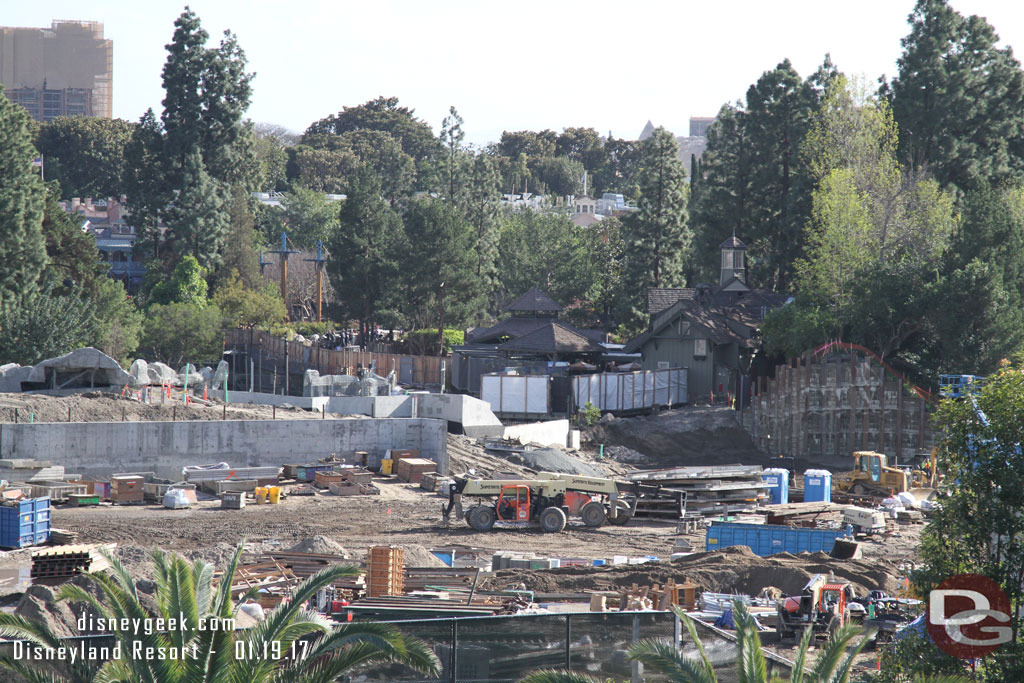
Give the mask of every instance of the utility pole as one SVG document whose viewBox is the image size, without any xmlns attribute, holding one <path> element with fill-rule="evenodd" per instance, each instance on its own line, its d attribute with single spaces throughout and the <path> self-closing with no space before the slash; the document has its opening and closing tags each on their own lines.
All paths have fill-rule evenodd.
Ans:
<svg viewBox="0 0 1024 683">
<path fill-rule="evenodd" d="M 288 313 L 287 290 L 287 269 L 288 257 L 290 254 L 297 253 L 297 250 L 289 250 L 287 247 L 287 234 L 282 231 L 281 240 L 281 248 L 278 250 L 272 250 L 271 253 L 276 253 L 281 255 L 280 262 L 280 269 L 281 273 L 280 288 L 281 296 L 285 303 L 287 316 L 290 321 L 290 314 Z"/>
<path fill-rule="evenodd" d="M 303 259 L 304 261 L 316 263 L 317 311 L 317 322 L 323 322 L 322 307 L 322 285 L 323 267 L 327 260 L 323 256 L 323 245 L 322 240 L 318 240 L 317 245 L 316 258 Z"/>
</svg>

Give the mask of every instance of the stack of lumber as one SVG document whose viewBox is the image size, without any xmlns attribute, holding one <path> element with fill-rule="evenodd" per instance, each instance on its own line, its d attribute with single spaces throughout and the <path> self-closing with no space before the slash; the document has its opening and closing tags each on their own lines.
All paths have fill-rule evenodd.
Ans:
<svg viewBox="0 0 1024 683">
<path fill-rule="evenodd" d="M 263 555 L 259 561 L 273 561 L 285 568 L 300 581 L 333 564 L 351 564 L 350 560 L 340 555 L 332 554 L 307 553 L 287 551 L 271 551 Z M 339 594 L 350 600 L 354 599 L 365 593 L 365 576 L 361 573 L 354 576 L 341 578 L 332 584 Z"/>
<path fill-rule="evenodd" d="M 406 593 L 429 590 L 459 588 L 468 590 L 472 588 L 479 574 L 479 567 L 474 569 L 441 567 L 437 568 L 418 568 L 406 567 L 404 586 Z"/>
<path fill-rule="evenodd" d="M 51 461 L 44 461 L 29 459 L 0 459 L 0 479 L 23 482 L 30 482 L 56 480 L 63 480 L 65 476 L 65 466 L 53 465 Z"/>
<path fill-rule="evenodd" d="M 629 481 L 650 485 L 659 485 L 686 492 L 686 510 L 708 514 L 718 514 L 725 510 L 732 512 L 754 511 L 760 503 L 768 501 L 767 486 L 761 479 L 762 470 L 760 466 L 725 465 L 720 466 L 683 467 L 635 472 L 627 476 Z M 663 501 L 656 499 L 638 501 L 637 515 L 665 515 L 678 516 L 678 510 L 673 501 Z"/>
<path fill-rule="evenodd" d="M 341 496 L 358 495 L 376 495 L 381 493 L 379 488 L 372 484 L 358 484 L 347 481 L 339 481 L 341 482 L 331 483 L 328 490 L 332 494 Z"/>
<path fill-rule="evenodd" d="M 77 540 L 79 534 L 75 531 L 55 528 L 51 528 L 50 533 L 50 541 L 56 545 L 67 545 L 74 544 Z"/>
<path fill-rule="evenodd" d="M 109 562 L 98 552 L 103 546 L 113 550 L 115 544 L 104 546 L 91 544 L 67 545 L 48 549 L 33 551 L 32 556 L 31 574 L 32 582 L 38 584 L 56 585 L 62 583 L 79 574 L 102 571 L 109 568 Z"/>
<path fill-rule="evenodd" d="M 275 560 L 271 559 L 266 559 L 256 563 L 238 566 L 233 577 L 231 591 L 234 596 L 247 593 L 255 588 L 258 592 L 257 599 L 262 608 L 270 609 L 276 607 L 293 592 L 299 581 L 292 571 Z"/>
</svg>

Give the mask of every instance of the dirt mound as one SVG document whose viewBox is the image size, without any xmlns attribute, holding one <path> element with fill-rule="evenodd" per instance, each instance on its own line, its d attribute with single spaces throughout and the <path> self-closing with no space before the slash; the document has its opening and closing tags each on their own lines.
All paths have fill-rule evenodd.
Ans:
<svg viewBox="0 0 1024 683">
<path fill-rule="evenodd" d="M 523 464 L 535 470 L 569 474 L 576 474 L 586 476 L 601 477 L 605 474 L 600 468 L 591 465 L 557 448 L 542 448 L 526 451 L 521 454 Z"/>
<path fill-rule="evenodd" d="M 679 582 L 685 578 L 697 583 L 702 591 L 756 595 L 766 586 L 775 586 L 787 594 L 799 593 L 814 574 L 832 575 L 838 580 L 851 582 L 859 595 L 878 589 L 891 592 L 899 588 L 894 569 L 889 563 L 836 560 L 823 553 L 803 553 L 796 556 L 784 553 L 768 557 L 757 557 L 746 546 L 734 546 L 717 551 L 693 554 L 675 561 L 611 567 L 570 567 L 548 570 L 501 570 L 488 580 L 487 589 L 502 589 L 522 582 L 528 590 L 543 592 L 580 592 L 590 590 L 617 590 L 634 584 L 645 585 L 662 584 L 671 578 Z"/>
<path fill-rule="evenodd" d="M 432 553 L 425 546 L 414 544 L 404 544 L 400 546 L 403 550 L 404 563 L 406 567 L 414 567 L 418 568 L 431 567 L 443 567 L 447 566 L 442 560 Z"/>
<path fill-rule="evenodd" d="M 290 548 L 290 552 L 322 554 L 332 554 L 339 555 L 346 558 L 350 556 L 347 550 L 338 543 L 327 537 L 318 535 L 304 539 Z"/>
<path fill-rule="evenodd" d="M 609 446 L 625 447 L 631 461 L 637 457 L 630 450 L 648 457 L 651 467 L 729 464 L 765 465 L 769 459 L 759 452 L 750 437 L 738 421 L 736 412 L 725 407 L 692 406 L 663 412 L 653 416 L 643 416 L 603 420 L 587 429 L 587 440 L 594 444 L 605 444 L 606 453 L 614 457 L 615 449 L 609 450 Z"/>
</svg>

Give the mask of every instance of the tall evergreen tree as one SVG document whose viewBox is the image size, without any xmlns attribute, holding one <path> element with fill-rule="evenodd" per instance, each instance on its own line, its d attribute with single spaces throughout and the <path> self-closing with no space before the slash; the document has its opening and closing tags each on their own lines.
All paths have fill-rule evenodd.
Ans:
<svg viewBox="0 0 1024 683">
<path fill-rule="evenodd" d="M 640 194 L 637 211 L 626 220 L 625 245 L 626 280 L 634 302 L 634 315 L 640 317 L 647 287 L 674 287 L 683 285 L 683 265 L 686 261 L 692 235 L 687 224 L 687 197 L 686 174 L 678 155 L 678 146 L 674 137 L 662 127 L 643 143 L 639 182 Z"/>
<path fill-rule="evenodd" d="M 245 56 L 233 35 L 227 32 L 216 48 L 206 48 L 209 37 L 194 12 L 187 7 L 177 20 L 163 71 L 164 109 L 159 124 L 150 111 L 143 117 L 128 150 L 133 162 L 146 164 L 129 175 L 129 186 L 134 194 L 128 197 L 133 211 L 140 216 L 147 234 L 141 242 L 148 247 L 161 239 L 155 228 L 159 220 L 167 222 L 167 238 L 177 255 L 192 253 L 204 267 L 213 268 L 220 262 L 220 252 L 228 225 L 230 185 L 237 184 L 246 188 L 256 181 L 255 164 L 245 157 L 254 153 L 242 116 L 250 101 L 252 74 L 245 73 Z M 161 255 L 154 244 L 153 255 Z"/>
<path fill-rule="evenodd" d="M 404 260 L 409 302 L 415 309 L 412 318 L 438 328 L 438 348 L 443 348 L 443 329 L 446 324 L 464 324 L 478 308 L 482 293 L 478 285 L 474 250 L 475 234 L 473 228 L 455 206 L 446 202 L 426 198 L 412 201 L 405 216 L 405 230 L 409 250 Z"/>
<path fill-rule="evenodd" d="M 329 244 L 331 255 L 326 267 L 339 298 L 343 302 L 346 314 L 357 319 L 364 334 L 384 307 L 394 305 L 399 270 L 397 253 L 402 241 L 402 221 L 382 197 L 380 180 L 369 167 L 363 166 L 356 175 L 340 212 L 339 226 Z"/>
<path fill-rule="evenodd" d="M 998 36 L 984 18 L 976 16 L 965 18 L 953 9 L 946 0 L 918 0 L 908 20 L 912 30 L 901 42 L 904 51 L 898 61 L 898 76 L 882 91 L 889 96 L 900 133 L 901 152 L 915 169 L 925 167 L 944 185 L 952 184 L 965 192 L 974 180 L 997 181 L 1019 176 L 1024 169 L 1024 143 L 1019 142 L 1024 129 L 1024 75 L 1010 48 L 997 48 Z"/>
<path fill-rule="evenodd" d="M 467 162 L 465 151 L 462 146 L 464 138 L 463 120 L 454 106 L 451 106 L 447 117 L 443 120 L 440 136 L 440 140 L 443 147 L 441 163 L 445 194 L 449 201 L 458 201 L 458 195 L 462 191 Z"/>
<path fill-rule="evenodd" d="M 465 215 L 474 230 L 474 242 L 475 270 L 479 285 L 486 298 L 485 305 L 488 307 L 495 303 L 498 280 L 497 265 L 499 234 L 497 218 L 499 214 L 501 197 L 499 189 L 500 180 L 493 160 L 490 156 L 480 153 L 473 158 L 469 172 L 470 176 L 462 201 L 462 207 Z M 477 322 L 482 324 L 483 318 L 478 316 Z"/>
<path fill-rule="evenodd" d="M 35 291 L 38 280 L 47 260 L 42 230 L 46 193 L 38 169 L 32 165 L 37 152 L 32 146 L 28 115 L 23 108 L 12 103 L 0 90 L 0 256 L 0 312 L 13 307 L 21 296 Z"/>
</svg>

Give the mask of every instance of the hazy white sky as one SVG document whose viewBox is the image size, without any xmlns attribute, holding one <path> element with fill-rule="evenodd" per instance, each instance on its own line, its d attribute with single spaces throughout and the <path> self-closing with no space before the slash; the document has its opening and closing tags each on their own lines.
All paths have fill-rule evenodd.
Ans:
<svg viewBox="0 0 1024 683">
<path fill-rule="evenodd" d="M 450 105 L 455 105 L 464 119 L 468 142 L 480 144 L 499 138 L 501 131 L 586 126 L 623 138 L 635 139 L 648 119 L 679 134 L 687 134 L 689 116 L 714 115 L 723 103 L 741 98 L 758 76 L 788 56 L 802 76 L 814 71 L 827 51 L 842 71 L 874 80 L 881 74 L 892 76 L 914 0 L 701 0 L 566 1 L 422 0 L 191 0 L 206 30 L 216 38 L 227 28 L 235 32 L 256 76 L 249 116 L 257 122 L 276 123 L 301 133 L 312 121 L 380 95 L 395 95 L 437 130 Z M 135 120 L 150 106 L 160 113 L 162 94 L 160 73 L 175 20 L 185 3 L 165 0 L 2 0 L 0 25 L 42 27 L 57 19 L 99 20 L 114 43 L 114 116 Z M 986 16 L 1005 43 L 1024 51 L 1024 3 L 1007 0 L 951 0 L 958 12 Z"/>
</svg>

